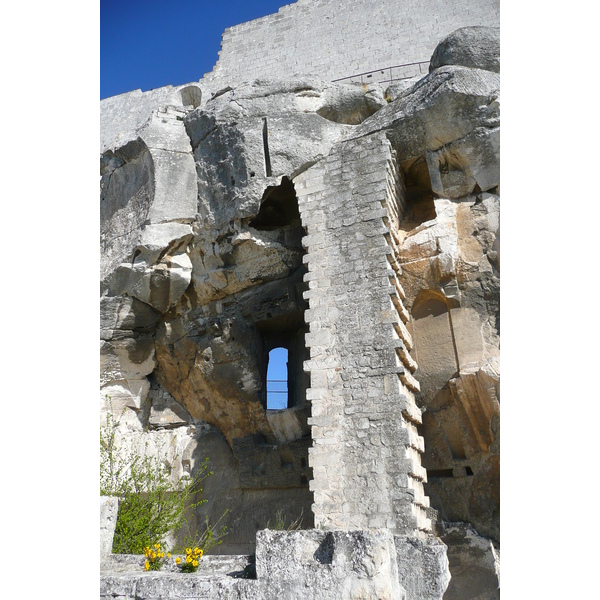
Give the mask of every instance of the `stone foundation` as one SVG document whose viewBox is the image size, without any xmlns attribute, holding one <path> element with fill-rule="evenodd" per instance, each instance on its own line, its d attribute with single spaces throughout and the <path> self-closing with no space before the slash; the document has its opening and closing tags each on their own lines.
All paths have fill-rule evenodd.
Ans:
<svg viewBox="0 0 600 600">
<path fill-rule="evenodd" d="M 172 562 L 159 572 L 143 572 L 143 557 L 114 555 L 106 559 L 101 568 L 100 600 L 160 600 L 239 599 L 284 600 L 302 598 L 306 600 L 352 600 L 376 598 L 380 600 L 441 600 L 450 579 L 445 545 L 438 540 L 394 537 L 388 530 L 366 531 L 326 531 L 322 530 L 284 531 L 261 530 L 257 535 L 256 563 L 251 556 L 207 556 L 202 559 L 198 572 L 193 574 L 180 574 Z"/>
</svg>

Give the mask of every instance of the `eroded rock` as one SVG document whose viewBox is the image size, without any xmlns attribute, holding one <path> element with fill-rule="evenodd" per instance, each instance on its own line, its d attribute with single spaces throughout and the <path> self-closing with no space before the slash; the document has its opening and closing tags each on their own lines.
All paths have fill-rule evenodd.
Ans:
<svg viewBox="0 0 600 600">
<path fill-rule="evenodd" d="M 406 593 L 399 581 L 395 553 L 394 539 L 387 531 L 295 531 L 285 532 L 265 530 L 257 534 L 257 579 L 268 584 L 269 591 L 265 598 L 297 597 L 301 596 L 317 600 L 322 598 L 359 599 L 376 598 L 387 600 L 406 598 Z"/>
<path fill-rule="evenodd" d="M 100 552 L 101 560 L 105 559 L 112 554 L 113 541 L 117 518 L 118 508 L 118 498 L 106 496 L 100 496 Z"/>
<path fill-rule="evenodd" d="M 412 317 L 411 326 L 419 368 L 418 375 L 421 387 L 418 399 L 423 408 L 424 464 L 428 471 L 428 481 L 425 488 L 433 506 L 444 520 L 470 522 L 483 534 L 499 541 L 499 335 L 498 326 L 499 296 L 498 243 L 499 227 L 499 196 L 492 194 L 481 194 L 459 200 L 437 199 L 433 201 L 436 217 L 419 224 L 404 223 L 405 233 L 401 249 L 403 283 Z"/>
<path fill-rule="evenodd" d="M 451 33 L 438 44 L 431 58 L 429 71 L 447 65 L 458 65 L 478 69 L 482 69 L 500 73 L 500 28 L 487 27 L 463 27 Z"/>
<path fill-rule="evenodd" d="M 452 573 L 452 579 L 444 596 L 444 600 L 463 600 L 471 598 L 481 600 L 496 600 L 500 598 L 500 555 L 499 548 L 491 541 L 480 535 L 466 523 L 451 523 L 445 530 L 442 539 L 448 547 L 448 559 Z"/>
</svg>

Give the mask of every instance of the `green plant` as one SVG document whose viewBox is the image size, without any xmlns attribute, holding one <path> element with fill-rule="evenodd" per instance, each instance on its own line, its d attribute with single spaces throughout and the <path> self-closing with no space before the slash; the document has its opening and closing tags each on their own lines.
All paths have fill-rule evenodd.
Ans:
<svg viewBox="0 0 600 600">
<path fill-rule="evenodd" d="M 222 544 L 223 538 L 227 533 L 227 527 L 224 525 L 218 527 L 219 524 L 229 511 L 226 509 L 219 519 L 212 525 L 206 516 L 204 529 L 200 534 L 196 531 L 190 532 L 189 525 L 182 544 L 178 546 L 178 550 L 186 549 L 186 554 L 189 547 L 199 547 L 204 553 L 213 547 Z"/>
<path fill-rule="evenodd" d="M 202 464 L 194 477 L 181 479 L 175 485 L 171 480 L 169 470 L 164 461 L 157 455 L 152 456 L 147 453 L 147 444 L 143 452 L 137 451 L 125 451 L 117 447 L 117 429 L 120 422 L 113 417 L 112 410 L 107 414 L 107 425 L 100 430 L 100 451 L 101 455 L 100 476 L 100 494 L 119 497 L 119 507 L 113 545 L 113 553 L 142 554 L 145 547 L 150 547 L 160 542 L 168 533 L 180 530 L 185 521 L 186 512 L 204 504 L 206 500 L 193 501 L 194 496 L 201 491 L 200 483 L 213 472 L 208 472 L 208 457 Z"/>
<path fill-rule="evenodd" d="M 285 521 L 286 523 L 286 518 L 281 509 L 276 511 L 275 518 L 275 522 L 273 526 L 273 530 L 280 531 L 285 531 L 300 530 L 301 528 L 303 517 L 303 509 L 302 509 L 299 517 L 292 521 L 286 528 Z M 266 528 L 270 530 L 270 519 L 267 523 Z"/>
</svg>

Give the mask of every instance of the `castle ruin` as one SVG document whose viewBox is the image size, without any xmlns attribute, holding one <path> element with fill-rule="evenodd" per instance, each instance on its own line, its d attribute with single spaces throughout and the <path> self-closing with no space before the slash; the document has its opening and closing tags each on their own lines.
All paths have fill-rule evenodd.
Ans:
<svg viewBox="0 0 600 600">
<path fill-rule="evenodd" d="M 388 598 L 424 599 L 498 598 L 499 530 L 499 8 L 496 0 L 439 1 L 298 0 L 274 14 L 225 31 L 218 63 L 198 82 L 111 97 L 101 102 L 101 414 L 116 410 L 121 416 L 118 435 L 121 446 L 166 449 L 173 480 L 192 473 L 208 456 L 214 473 L 204 484 L 205 503 L 193 517 L 199 525 L 228 511 L 229 535 L 205 564 L 214 566 L 210 576 L 134 572 L 131 562 L 105 554 L 102 570 L 101 598 Z M 268 373 L 271 352 L 278 348 L 287 351 L 287 392 L 282 409 L 269 406 Z M 256 580 L 226 577 L 247 555 L 256 555 Z M 278 511 L 303 524 L 300 530 L 268 529 Z"/>
</svg>

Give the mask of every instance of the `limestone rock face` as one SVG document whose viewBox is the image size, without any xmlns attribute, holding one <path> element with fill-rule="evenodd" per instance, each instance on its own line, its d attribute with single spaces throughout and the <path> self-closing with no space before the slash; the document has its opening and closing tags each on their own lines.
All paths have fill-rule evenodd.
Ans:
<svg viewBox="0 0 600 600">
<path fill-rule="evenodd" d="M 400 581 L 407 592 L 407 597 L 424 600 L 433 600 L 446 598 L 445 592 L 451 579 L 448 569 L 448 560 L 445 545 L 438 539 L 434 538 L 424 539 L 405 536 L 395 536 L 396 555 Z"/>
<path fill-rule="evenodd" d="M 480 27 L 465 27 L 455 30 L 440 42 L 435 49 L 430 62 L 430 71 L 446 65 L 459 65 L 477 69 L 482 69 L 500 73 L 500 32 L 498 28 L 478 26 Z"/>
<path fill-rule="evenodd" d="M 483 600 L 495 600 L 500 598 L 500 554 L 498 546 L 479 534 L 466 523 L 453 523 L 446 527 L 442 539 L 448 547 L 448 558 L 453 575 L 449 586 L 444 596 L 445 600 L 462 600 L 466 598 L 477 598 Z"/>
<path fill-rule="evenodd" d="M 180 86 L 168 86 L 147 92 L 142 92 L 138 90 L 103 100 L 100 121 L 101 145 L 100 150 L 102 154 L 111 147 L 121 147 L 125 145 L 132 133 L 144 125 L 157 106 L 196 107 L 200 105 L 202 98 L 202 92 L 200 87 L 196 82 Z"/>
<path fill-rule="evenodd" d="M 369 131 L 384 129 L 397 152 L 397 156 L 407 174 L 413 165 L 425 160 L 427 164 L 427 187 L 440 198 L 459 199 L 477 191 L 493 191 L 499 184 L 499 73 L 453 65 L 435 68 L 430 74 L 408 87 L 388 87 L 388 98 L 394 100 L 362 123 L 350 136 L 363 136 Z"/>
<path fill-rule="evenodd" d="M 421 387 L 420 400 L 424 409 L 423 428 L 425 451 L 423 462 L 428 470 L 427 494 L 442 518 L 451 521 L 469 521 L 483 534 L 499 540 L 499 403 L 500 393 L 499 338 L 499 196 L 490 194 L 469 197 L 458 203 L 446 200 L 434 200 L 436 217 L 407 232 L 401 251 L 405 289 L 411 301 L 412 326 Z"/>
<path fill-rule="evenodd" d="M 467 61 L 457 50 L 474 32 L 461 32 L 440 51 L 427 76 L 388 87 L 327 83 L 310 77 L 256 81 L 218 90 L 191 85 L 151 95 L 130 119 L 127 104 L 140 100 L 135 94 L 105 104 L 110 123 L 101 147 L 101 411 L 120 414 L 119 440 L 126 449 L 149 443 L 154 453 L 165 447 L 174 479 L 194 470 L 208 456 L 216 474 L 205 483 L 207 502 L 195 517 L 217 519 L 227 507 L 231 536 L 220 549 L 227 552 L 252 553 L 256 536 L 283 506 L 289 521 L 303 515 L 305 528 L 313 525 L 313 470 L 308 460 L 312 429 L 334 420 L 333 413 L 312 414 L 312 400 L 339 381 L 343 392 L 368 372 L 390 366 L 370 363 L 368 349 L 355 359 L 355 373 L 341 372 L 328 345 L 328 327 L 350 342 L 354 331 L 344 331 L 339 310 L 315 304 L 315 290 L 344 283 L 335 300 L 355 310 L 360 321 L 362 299 L 352 295 L 358 275 L 340 266 L 344 282 L 332 282 L 308 262 L 307 251 L 327 253 L 323 233 L 329 231 L 341 250 L 358 262 L 358 242 L 376 235 L 393 246 L 395 259 L 383 254 L 384 270 L 367 278 L 373 289 L 395 289 L 403 303 L 384 298 L 378 318 L 388 323 L 392 309 L 402 313 L 390 351 L 395 367 L 385 384 L 404 385 L 415 393 L 423 424 L 416 409 L 409 414 L 413 431 L 405 453 L 417 456 L 425 446 L 424 469 L 413 469 L 410 495 L 427 508 L 422 484 L 441 520 L 469 522 L 479 534 L 499 540 L 499 74 L 481 52 Z M 340 553 L 352 570 L 354 597 L 441 597 L 444 567 L 439 548 L 418 547 L 420 565 L 437 565 L 440 577 L 428 587 L 377 588 L 377 576 L 396 563 L 393 539 L 363 539 L 371 554 L 358 558 Z M 359 176 L 365 207 L 376 195 L 379 183 L 394 187 L 403 212 L 391 217 L 378 205 L 363 218 L 374 227 L 359 229 L 357 214 L 331 215 L 310 209 L 326 189 L 336 189 L 336 203 L 356 192 L 358 176 L 343 190 L 343 155 L 363 141 L 368 140 Z M 288 349 L 288 407 L 278 412 L 267 408 L 268 353 L 279 346 Z M 389 150 L 391 175 L 381 177 L 369 160 L 374 144 Z M 378 457 L 391 451 L 373 434 L 373 464 L 381 482 L 375 493 L 388 493 Z M 357 419 L 357 440 L 380 425 Z M 324 342 L 319 354 L 307 345 L 307 338 Z M 366 390 L 373 403 L 389 391 Z M 308 541 L 299 539 L 294 551 L 304 556 Z M 316 555 L 327 560 L 327 542 Z M 262 542 L 278 543 L 271 531 Z M 334 437 L 318 441 L 333 448 Z M 345 423 L 354 417 L 339 410 Z M 402 549 L 412 557 L 415 545 Z"/>
</svg>

